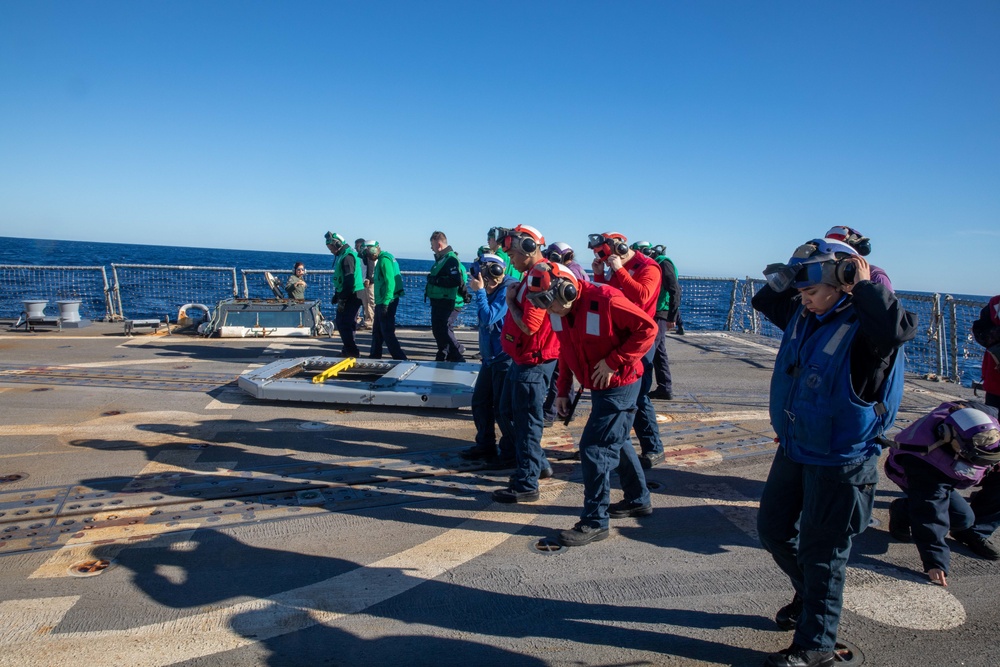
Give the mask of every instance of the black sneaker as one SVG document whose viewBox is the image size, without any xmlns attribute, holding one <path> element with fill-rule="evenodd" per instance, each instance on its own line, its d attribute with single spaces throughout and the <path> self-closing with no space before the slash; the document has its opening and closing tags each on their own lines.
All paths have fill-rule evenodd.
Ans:
<svg viewBox="0 0 1000 667">
<path fill-rule="evenodd" d="M 588 524 L 577 523 L 573 529 L 561 531 L 559 535 L 559 541 L 562 545 L 567 547 L 582 546 L 595 541 L 599 541 L 607 538 L 609 534 L 608 529 L 595 527 Z"/>
<path fill-rule="evenodd" d="M 533 502 L 538 500 L 540 496 L 538 490 L 528 491 L 517 491 L 512 488 L 496 489 L 492 494 L 493 501 L 510 504 L 512 503 Z"/>
<path fill-rule="evenodd" d="M 1000 559 L 1000 550 L 989 540 L 984 538 L 970 529 L 966 529 L 957 533 L 951 533 L 952 538 L 965 546 L 978 556 L 984 559 L 996 561 Z"/>
<path fill-rule="evenodd" d="M 764 663 L 764 667 L 833 667 L 836 657 L 833 651 L 829 652 L 803 649 L 792 643 L 790 647 L 779 652 L 771 654 Z"/>
<path fill-rule="evenodd" d="M 468 448 L 460 452 L 460 457 L 466 460 L 484 460 L 495 456 L 495 452 L 485 448 L 480 447 L 477 445 Z"/>
<path fill-rule="evenodd" d="M 658 388 L 648 393 L 648 398 L 656 400 L 672 400 L 673 396 L 671 391 L 664 390 L 658 387 Z"/>
<path fill-rule="evenodd" d="M 911 542 L 911 529 L 908 512 L 907 498 L 897 498 L 890 503 L 889 512 L 889 533 L 895 539 L 902 542 Z"/>
<path fill-rule="evenodd" d="M 631 501 L 623 500 L 618 502 L 610 504 L 608 510 L 609 517 L 614 518 L 640 517 L 652 514 L 653 510 L 651 504 L 641 504 Z"/>
<path fill-rule="evenodd" d="M 643 469 L 650 469 L 661 463 L 665 460 L 665 453 L 661 451 L 657 453 L 644 453 L 639 456 L 640 464 Z"/>
<path fill-rule="evenodd" d="M 775 616 L 775 624 L 782 630 L 794 630 L 802 611 L 803 602 L 800 596 L 796 593 L 790 603 L 779 609 Z"/>
</svg>

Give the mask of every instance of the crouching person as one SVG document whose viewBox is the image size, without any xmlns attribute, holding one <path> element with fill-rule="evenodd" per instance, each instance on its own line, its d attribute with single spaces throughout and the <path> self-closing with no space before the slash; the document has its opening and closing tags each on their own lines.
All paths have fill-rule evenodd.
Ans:
<svg viewBox="0 0 1000 667">
<path fill-rule="evenodd" d="M 771 265 L 764 271 L 769 281 L 753 298 L 752 306 L 784 331 L 770 385 L 770 418 L 779 443 L 760 501 L 757 525 L 761 543 L 790 580 L 795 594 L 791 603 L 780 609 L 774 619 L 780 628 L 796 630 L 789 648 L 770 655 L 764 664 L 773 667 L 828 667 L 833 665 L 843 597 L 844 578 L 853 538 L 867 527 L 873 507 L 882 434 L 892 425 L 903 393 L 903 356 L 899 348 L 916 334 L 916 320 L 885 287 L 872 282 L 869 264 L 847 244 L 818 238 L 799 247 L 786 264 Z"/>
<path fill-rule="evenodd" d="M 575 377 L 584 388 L 591 390 L 592 409 L 580 441 L 581 465 L 584 483 L 584 506 L 580 521 L 571 529 L 560 532 L 559 540 L 565 546 L 579 546 L 608 537 L 609 518 L 649 515 L 652 509 L 644 474 L 630 437 L 643 368 L 642 359 L 655 340 L 657 326 L 646 313 L 613 287 L 580 281 L 565 265 L 542 262 L 534 266 L 527 277 L 528 299 L 534 306 L 548 310 L 552 328 L 560 342 L 559 366 L 556 406 L 561 417 L 568 416 L 570 408 L 569 393 Z M 610 477 L 617 468 L 625 499 L 610 505 Z"/>
<path fill-rule="evenodd" d="M 907 495 L 890 504 L 890 533 L 898 539 L 915 543 L 927 574 L 932 582 L 946 587 L 950 563 L 950 550 L 945 539 L 949 529 L 953 538 L 975 550 L 980 541 L 971 529 L 976 518 L 969 504 L 958 491 L 979 484 L 994 465 L 1000 461 L 1000 428 L 995 415 L 987 414 L 988 407 L 978 403 L 948 402 L 942 404 L 895 436 L 895 443 L 886 460 L 885 472 Z M 996 556 L 993 548 L 983 557 Z"/>
</svg>

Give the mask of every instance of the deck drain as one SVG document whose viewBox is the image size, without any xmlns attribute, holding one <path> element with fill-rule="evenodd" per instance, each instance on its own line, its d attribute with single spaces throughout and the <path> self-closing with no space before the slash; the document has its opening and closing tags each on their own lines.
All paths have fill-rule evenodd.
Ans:
<svg viewBox="0 0 1000 667">
<path fill-rule="evenodd" d="M 544 538 L 539 540 L 532 545 L 532 549 L 537 552 L 546 555 L 556 554 L 566 550 L 566 548 L 553 538 Z"/>
<path fill-rule="evenodd" d="M 869 521 L 868 527 L 875 528 L 880 527 L 882 523 L 878 519 L 873 516 L 872 516 Z"/>
<path fill-rule="evenodd" d="M 103 413 L 101 415 L 107 417 L 121 415 L 122 413 L 121 411 L 115 410 L 111 410 Z"/>
<path fill-rule="evenodd" d="M 68 573 L 73 576 L 80 577 L 90 577 L 99 575 L 111 567 L 112 562 L 104 559 L 90 559 L 75 563 L 68 569 Z"/>
<path fill-rule="evenodd" d="M 5 483 L 11 483 L 23 480 L 27 478 L 29 474 L 23 473 L 8 473 L 0 476 L 0 484 Z"/>
<path fill-rule="evenodd" d="M 834 651 L 835 655 L 835 663 L 838 665 L 848 665 L 856 667 L 864 664 L 864 657 L 860 650 L 854 645 L 848 642 L 842 641 L 836 642 Z"/>
<path fill-rule="evenodd" d="M 650 490 L 655 490 L 660 488 L 661 486 L 658 482 L 652 481 L 651 481 L 647 479 L 646 482 L 647 488 Z"/>
<path fill-rule="evenodd" d="M 317 422 L 313 421 L 311 422 L 304 422 L 299 425 L 299 429 L 309 431 L 315 431 L 328 429 L 332 426 L 330 424 L 323 422 Z"/>
</svg>

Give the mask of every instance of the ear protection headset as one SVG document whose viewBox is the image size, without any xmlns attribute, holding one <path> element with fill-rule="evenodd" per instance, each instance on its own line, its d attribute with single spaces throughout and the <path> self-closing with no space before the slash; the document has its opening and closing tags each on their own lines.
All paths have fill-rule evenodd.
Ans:
<svg viewBox="0 0 1000 667">
<path fill-rule="evenodd" d="M 856 250 L 859 255 L 866 256 L 870 254 L 871 250 L 871 243 L 869 238 L 864 236 L 858 231 L 846 226 L 838 226 L 832 228 L 827 232 L 826 237 L 842 241 L 846 243 Z"/>
<path fill-rule="evenodd" d="M 557 277 L 552 282 L 552 288 L 555 299 L 564 307 L 575 301 L 578 296 L 578 290 L 574 283 L 565 278 Z"/>
<path fill-rule="evenodd" d="M 535 264 L 528 278 L 528 300 L 538 307 L 547 309 L 554 301 L 563 306 L 567 306 L 574 301 L 580 295 L 575 282 L 575 278 L 569 270 L 560 264 L 545 263 Z"/>
<path fill-rule="evenodd" d="M 605 234 L 589 234 L 588 247 L 595 251 L 602 259 L 606 258 L 605 253 L 600 252 L 601 246 L 607 246 L 609 252 L 622 257 L 628 254 L 629 248 L 625 238 L 619 235 Z"/>
<path fill-rule="evenodd" d="M 495 262 L 485 262 L 480 265 L 480 270 L 486 275 L 496 278 L 503 276 L 505 272 L 505 268 L 501 265 Z"/>
<path fill-rule="evenodd" d="M 516 227 L 507 231 L 503 238 L 503 246 L 505 250 L 509 252 L 510 248 L 515 244 L 526 254 L 532 254 L 544 245 L 544 238 L 533 228 L 521 224 Z"/>
</svg>

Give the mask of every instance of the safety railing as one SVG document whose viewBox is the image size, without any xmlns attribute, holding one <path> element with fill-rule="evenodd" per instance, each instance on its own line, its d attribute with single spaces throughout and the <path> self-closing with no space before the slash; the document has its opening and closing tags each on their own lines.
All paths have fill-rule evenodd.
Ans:
<svg viewBox="0 0 1000 667">
<path fill-rule="evenodd" d="M 164 265 L 119 264 L 111 264 L 113 281 L 112 287 L 113 299 L 118 315 L 124 318 L 147 318 L 176 317 L 179 308 L 186 304 L 200 304 L 212 307 L 222 298 L 232 298 L 238 296 L 236 269 L 231 267 L 179 266 Z"/>
<path fill-rule="evenodd" d="M 182 304 L 195 303 L 213 308 L 221 299 L 238 297 L 265 300 L 274 296 L 263 277 L 265 270 L 273 274 L 283 288 L 289 273 L 288 269 L 242 269 L 238 278 L 236 268 L 129 264 L 111 264 L 111 281 L 103 266 L 56 266 L 0 265 L 0 318 L 16 318 L 24 308 L 22 301 L 33 299 L 80 299 L 82 318 L 118 321 L 124 318 L 173 318 Z M 897 295 L 908 310 L 917 314 L 920 328 L 917 338 L 906 345 L 907 370 L 968 385 L 978 379 L 982 350 L 972 338 L 971 326 L 987 302 L 899 290 Z M 681 276 L 681 317 L 686 331 L 711 330 L 738 331 L 780 339 L 782 332 L 752 309 L 751 298 L 765 281 L 753 278 L 720 278 Z M 427 272 L 403 271 L 404 295 L 396 312 L 399 326 L 429 326 L 429 307 L 424 298 Z M 306 276 L 308 298 L 319 300 L 324 312 L 332 314 L 332 270 L 312 270 Z M 476 319 L 473 307 L 461 308 L 457 321 L 459 327 L 475 327 Z"/>
<path fill-rule="evenodd" d="M 0 265 L 0 318 L 18 318 L 24 308 L 23 302 L 27 300 L 49 300 L 54 314 L 55 302 L 59 300 L 81 300 L 79 313 L 83 319 L 113 321 L 116 317 L 107 274 L 104 266 L 46 266 L 24 265 Z"/>
</svg>

